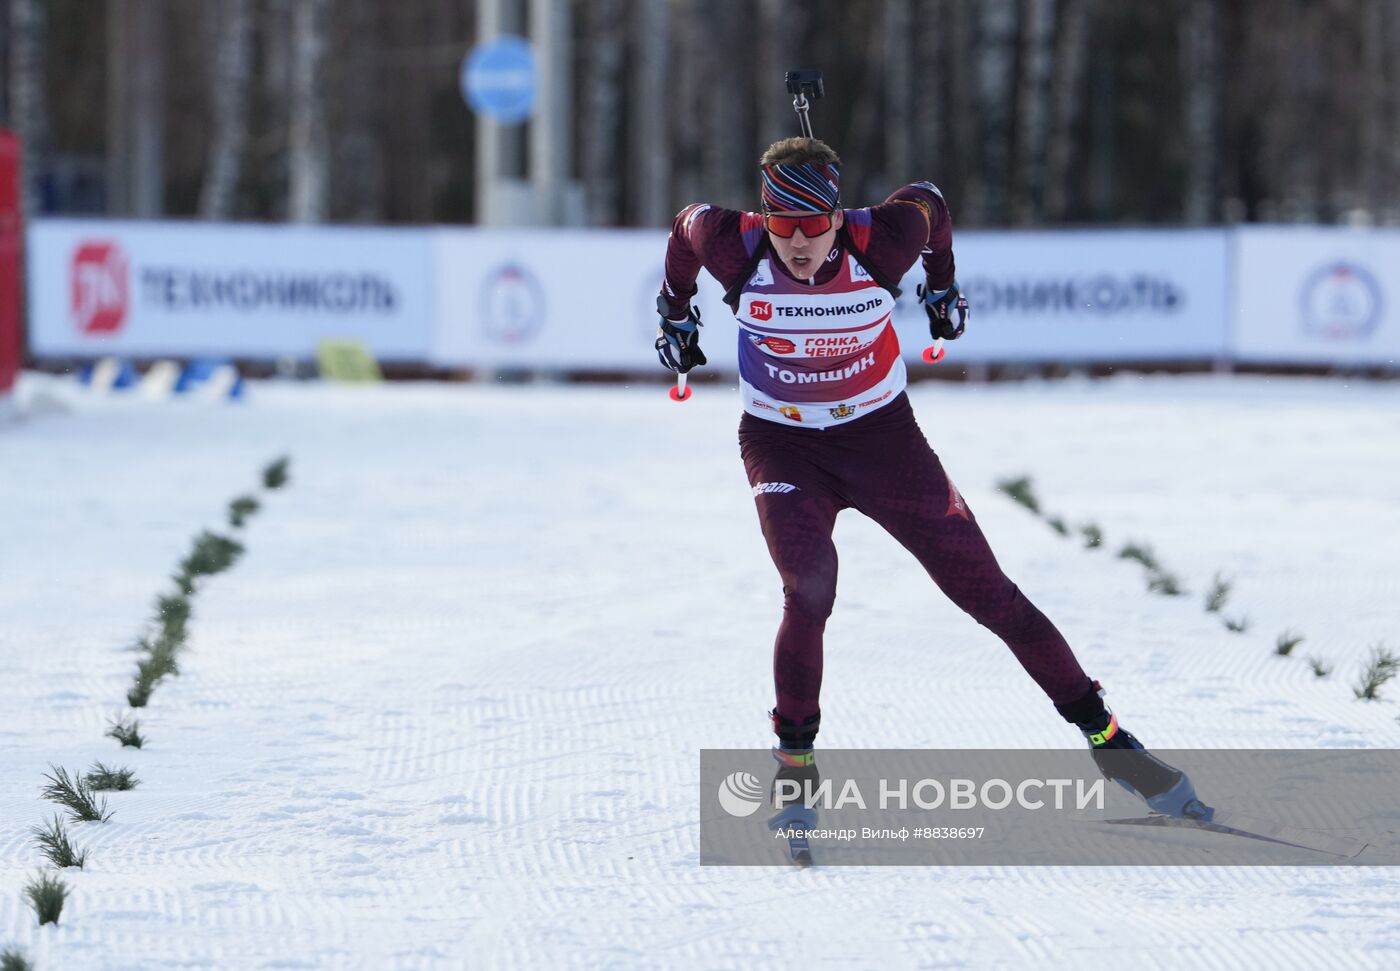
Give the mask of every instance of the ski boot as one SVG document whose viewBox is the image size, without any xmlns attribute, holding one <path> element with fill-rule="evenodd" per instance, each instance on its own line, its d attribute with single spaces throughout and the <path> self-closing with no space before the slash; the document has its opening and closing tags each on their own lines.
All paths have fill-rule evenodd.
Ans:
<svg viewBox="0 0 1400 971">
<path fill-rule="evenodd" d="M 820 778 L 812 745 L 819 726 L 820 714 L 813 715 L 800 724 L 787 721 L 774 710 L 770 715 L 780 743 L 772 752 L 778 766 L 770 788 L 770 801 L 774 811 L 767 821 L 769 830 L 787 833 L 791 860 L 802 866 L 811 865 L 811 855 L 806 833 L 815 828 L 817 820 L 816 808 L 806 806 L 804 796 L 818 785 Z"/>
<path fill-rule="evenodd" d="M 1193 785 L 1186 774 L 1155 757 L 1129 732 L 1119 725 L 1115 715 L 1102 702 L 1104 691 L 1097 681 L 1091 691 L 1076 702 L 1057 707 L 1063 717 L 1077 726 L 1089 742 L 1092 757 L 1102 774 L 1145 802 L 1153 812 L 1169 816 L 1208 820 L 1213 811 L 1197 798 Z"/>
</svg>

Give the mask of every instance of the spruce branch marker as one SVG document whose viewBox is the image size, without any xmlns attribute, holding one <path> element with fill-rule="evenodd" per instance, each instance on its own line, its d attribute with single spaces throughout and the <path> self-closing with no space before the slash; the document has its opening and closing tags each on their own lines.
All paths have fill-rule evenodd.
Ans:
<svg viewBox="0 0 1400 971">
<path fill-rule="evenodd" d="M 1323 659 L 1316 657 L 1311 657 L 1308 659 L 1311 669 L 1317 679 L 1325 678 L 1330 674 L 1332 669 Z"/>
<path fill-rule="evenodd" d="M 31 965 L 20 950 L 16 948 L 7 948 L 0 952 L 0 971 L 34 971 Z"/>
<path fill-rule="evenodd" d="M 1383 644 L 1377 644 L 1372 649 L 1371 658 L 1359 681 L 1353 689 L 1357 699 L 1370 701 L 1379 699 L 1379 689 L 1400 673 L 1400 658 L 1385 648 Z"/>
<path fill-rule="evenodd" d="M 1003 479 L 998 481 L 997 488 L 1013 500 L 1038 516 L 1042 515 L 1039 502 L 1034 493 L 1031 479 L 1028 475 L 1014 478 Z"/>
<path fill-rule="evenodd" d="M 247 518 L 259 510 L 260 504 L 254 496 L 245 495 L 232 500 L 229 507 L 229 522 L 232 527 L 239 528 L 244 526 Z"/>
<path fill-rule="evenodd" d="M 33 827 L 31 831 L 37 846 L 56 868 L 61 869 L 71 867 L 83 868 L 88 852 L 76 850 L 69 839 L 64 820 L 56 813 L 47 825 Z"/>
<path fill-rule="evenodd" d="M 1304 641 L 1304 637 L 1289 629 L 1280 634 L 1277 639 L 1275 653 L 1280 656 L 1289 656 L 1295 648 Z"/>
<path fill-rule="evenodd" d="M 109 723 L 109 729 L 106 733 L 107 737 L 111 737 L 120 742 L 123 747 L 131 747 L 139 749 L 144 745 L 144 739 L 139 732 L 139 720 L 126 721 L 124 717 L 118 716 Z"/>
<path fill-rule="evenodd" d="M 134 777 L 132 770 L 125 768 L 116 769 L 109 767 L 98 760 L 83 778 L 89 789 L 96 791 L 128 791 L 140 784 L 140 780 Z"/>
<path fill-rule="evenodd" d="M 276 490 L 282 488 L 289 480 L 288 470 L 290 459 L 286 456 L 282 456 L 271 463 L 264 469 L 262 477 L 264 487 L 269 490 Z"/>
<path fill-rule="evenodd" d="M 67 885 L 62 879 L 47 873 L 40 873 L 25 886 L 24 892 L 36 914 L 40 926 L 50 923 L 57 923 L 69 892 Z"/>
<path fill-rule="evenodd" d="M 1214 578 L 1212 585 L 1206 597 L 1205 610 L 1210 613 L 1219 613 L 1225 605 L 1232 587 L 1232 581 L 1217 573 Z"/>
<path fill-rule="evenodd" d="M 66 807 L 74 821 L 106 822 L 112 817 L 105 800 L 98 801 L 84 780 L 71 778 L 64 768 L 50 765 L 51 772 L 44 775 L 48 782 L 40 791 L 43 798 Z"/>
</svg>

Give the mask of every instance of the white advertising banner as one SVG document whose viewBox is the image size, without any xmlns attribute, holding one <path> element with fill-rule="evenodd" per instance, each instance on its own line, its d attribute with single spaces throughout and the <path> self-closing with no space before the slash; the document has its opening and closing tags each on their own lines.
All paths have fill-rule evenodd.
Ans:
<svg viewBox="0 0 1400 971">
<path fill-rule="evenodd" d="M 36 356 L 223 356 L 247 358 L 311 357 L 320 339 L 361 340 L 379 359 L 427 361 L 432 344 L 432 234 L 427 230 L 346 228 L 94 220 L 38 219 L 28 226 L 29 343 Z"/>
<path fill-rule="evenodd" d="M 969 301 L 971 314 L 966 335 L 946 344 L 947 362 L 1071 362 L 1217 359 L 1227 353 L 1226 297 L 1227 237 L 1224 230 L 998 231 L 954 231 L 957 277 Z M 914 362 L 930 342 L 926 316 L 916 299 L 915 288 L 924 278 L 918 263 L 904 278 L 894 318 L 906 359 Z"/>
<path fill-rule="evenodd" d="M 1400 231 L 1322 227 L 1242 227 L 1235 232 L 1234 358 L 1242 362 L 1316 364 L 1366 364 L 1395 366 L 1400 359 L 1400 292 L 1394 283 L 1400 276 Z"/>
<path fill-rule="evenodd" d="M 1227 248 L 1225 231 L 965 232 L 955 236 L 958 276 L 971 302 L 972 317 L 967 336 L 948 346 L 949 361 L 1117 361 L 1214 359 L 1227 354 L 1226 302 Z M 654 231 L 439 230 L 437 254 L 439 322 L 434 362 L 556 370 L 583 369 L 643 370 L 657 365 L 652 347 L 657 321 L 654 306 L 664 262 L 666 233 Z M 717 282 L 702 272 L 698 301 L 704 323 L 702 346 L 715 370 L 737 371 L 735 323 Z M 914 294 L 923 272 L 916 266 L 906 278 L 894 315 L 905 358 L 915 363 L 929 342 L 926 318 Z"/>
<path fill-rule="evenodd" d="M 433 362 L 446 366 L 471 365 L 551 371 L 586 370 L 643 371 L 659 367 L 653 345 L 657 329 L 656 299 L 662 282 L 667 233 L 653 230 L 513 230 L 445 229 L 437 231 L 438 327 Z M 702 271 L 696 301 L 702 317 L 701 346 L 715 369 L 737 372 L 735 324 L 719 285 Z"/>
</svg>

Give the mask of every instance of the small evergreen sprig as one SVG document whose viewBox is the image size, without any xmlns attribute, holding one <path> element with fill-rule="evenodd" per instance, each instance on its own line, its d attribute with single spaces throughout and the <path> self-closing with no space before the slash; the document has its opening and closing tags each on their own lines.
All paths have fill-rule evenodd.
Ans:
<svg viewBox="0 0 1400 971">
<path fill-rule="evenodd" d="M 1297 646 L 1301 644 L 1306 638 L 1290 629 L 1280 634 L 1276 641 L 1276 654 L 1280 656 L 1289 656 Z"/>
<path fill-rule="evenodd" d="M 1179 580 L 1176 576 L 1166 571 L 1158 569 L 1150 572 L 1148 578 L 1147 589 L 1151 592 L 1167 596 L 1181 596 L 1184 592 Z"/>
<path fill-rule="evenodd" d="M 1354 689 L 1354 693 L 1359 700 L 1375 700 L 1379 698 L 1379 689 L 1400 673 L 1400 657 L 1385 649 L 1383 644 L 1377 644 L 1372 649 L 1371 657 L 1368 665 Z"/>
<path fill-rule="evenodd" d="M 105 800 L 98 801 L 84 780 L 71 778 L 64 768 L 50 765 L 51 773 L 44 776 L 49 782 L 40 790 L 44 799 L 66 806 L 74 821 L 105 822 L 112 817 Z"/>
<path fill-rule="evenodd" d="M 244 546 L 236 540 L 205 530 L 196 537 L 191 552 L 180 562 L 176 582 L 187 597 L 193 590 L 192 581 L 200 577 L 218 574 L 230 568 L 244 552 Z"/>
<path fill-rule="evenodd" d="M 88 852 L 76 850 L 69 839 L 64 821 L 56 813 L 47 825 L 34 827 L 31 831 L 39 848 L 55 867 L 61 869 L 69 867 L 83 868 Z"/>
<path fill-rule="evenodd" d="M 243 527 L 248 517 L 257 512 L 260 507 L 260 503 L 254 496 L 245 495 L 232 500 L 229 507 L 229 521 L 231 526 L 237 528 Z"/>
<path fill-rule="evenodd" d="M 1161 567 L 1149 545 L 1130 542 L 1119 550 L 1118 558 L 1131 560 L 1139 563 L 1148 570 L 1153 572 L 1160 571 Z"/>
<path fill-rule="evenodd" d="M 0 952 L 0 971 L 33 971 L 32 966 L 22 952 L 17 948 L 10 947 Z"/>
<path fill-rule="evenodd" d="M 1223 622 L 1225 628 L 1233 633 L 1241 634 L 1247 631 L 1249 626 L 1249 621 L 1247 617 L 1243 616 L 1236 618 L 1226 617 Z"/>
<path fill-rule="evenodd" d="M 1313 656 L 1308 658 L 1309 665 L 1316 678 L 1320 679 L 1328 676 L 1331 672 L 1332 668 L 1323 659 Z"/>
<path fill-rule="evenodd" d="M 128 791 L 140 784 L 140 780 L 135 777 L 131 769 L 123 768 L 112 768 L 97 760 L 84 777 L 87 787 L 93 791 Z"/>
<path fill-rule="evenodd" d="M 192 607 L 188 594 L 181 592 L 166 594 L 158 596 L 156 604 L 157 624 L 160 630 L 160 637 L 182 643 L 186 640 L 188 625 Z"/>
<path fill-rule="evenodd" d="M 166 676 L 179 674 L 176 657 L 180 649 L 177 643 L 164 637 L 158 637 L 153 641 L 143 638 L 139 643 L 139 648 L 145 651 L 145 657 L 138 661 L 136 680 L 127 695 L 128 704 L 134 708 L 146 707 L 155 686 Z"/>
<path fill-rule="evenodd" d="M 41 872 L 25 886 L 24 892 L 37 916 L 39 925 L 58 922 L 69 892 L 67 885 L 63 880 L 46 872 Z"/>
<path fill-rule="evenodd" d="M 1091 523 L 1080 526 L 1080 532 L 1084 539 L 1084 549 L 1097 549 L 1101 547 L 1104 539 L 1102 530 L 1098 525 Z"/>
<path fill-rule="evenodd" d="M 110 722 L 106 736 L 116 739 L 124 747 L 142 748 L 145 740 L 139 731 L 139 720 L 134 719 L 128 722 L 124 717 L 119 716 Z"/>
<path fill-rule="evenodd" d="M 998 481 L 997 486 L 998 490 L 1005 494 L 1014 501 L 1026 508 L 1038 517 L 1041 513 L 1041 506 L 1034 493 L 1031 479 L 1028 475 L 1019 477 L 1003 479 Z"/>
<path fill-rule="evenodd" d="M 290 459 L 284 455 L 269 464 L 263 471 L 262 477 L 265 488 L 275 490 L 282 488 L 289 480 L 288 468 Z"/>
<path fill-rule="evenodd" d="M 1060 536 L 1069 536 L 1069 528 L 1062 518 L 1058 516 L 1054 516 L 1046 519 L 1046 523 Z"/>
<path fill-rule="evenodd" d="M 1205 611 L 1211 613 L 1219 613 L 1223 608 L 1228 598 L 1232 588 L 1232 581 L 1217 573 L 1214 578 L 1211 587 L 1206 596 L 1205 603 Z"/>
</svg>

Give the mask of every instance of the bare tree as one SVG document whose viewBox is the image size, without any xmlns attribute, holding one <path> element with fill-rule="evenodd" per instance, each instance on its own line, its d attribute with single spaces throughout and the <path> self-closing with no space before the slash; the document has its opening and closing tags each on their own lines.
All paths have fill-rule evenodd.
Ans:
<svg viewBox="0 0 1400 971">
<path fill-rule="evenodd" d="M 326 45 L 326 16 L 332 0 L 297 0 L 292 9 L 292 44 L 288 154 L 289 182 L 288 217 L 292 222 L 319 222 L 325 219 L 327 208 L 329 155 L 324 102 L 320 83 L 323 56 Z"/>
<path fill-rule="evenodd" d="M 1088 29 L 1088 17 L 1091 0 L 1061 0 L 1050 83 L 1051 122 L 1047 148 L 1044 187 L 1044 214 L 1050 222 L 1062 221 L 1068 212 L 1071 166 L 1073 161 L 1078 110 L 1084 87 L 1084 68 Z"/>
<path fill-rule="evenodd" d="M 39 0 L 10 0 L 10 31 L 8 56 L 10 69 L 10 112 L 12 123 L 22 142 L 21 151 L 22 204 L 25 211 L 32 214 L 40 211 L 39 184 L 43 169 L 41 162 L 47 150 L 48 120 L 44 96 L 45 4 Z"/>
<path fill-rule="evenodd" d="M 667 122 L 667 79 L 671 69 L 668 56 L 669 16 L 669 0 L 639 0 L 632 22 L 633 60 L 629 132 L 632 180 L 636 195 L 634 209 L 636 221 L 644 226 L 663 226 L 669 217 L 669 175 L 672 144 Z"/>
<path fill-rule="evenodd" d="M 582 12 L 585 54 L 580 154 L 582 177 L 587 195 L 588 223 L 595 225 L 610 225 L 620 221 L 620 201 L 621 175 L 618 162 L 618 147 L 623 111 L 622 69 L 626 36 L 623 22 L 624 0 L 593 0 Z"/>
<path fill-rule="evenodd" d="M 914 90 L 912 35 L 913 21 L 912 0 L 885 0 L 883 22 L 886 72 L 885 77 L 885 181 L 897 185 L 913 179 L 913 120 Z"/>
<path fill-rule="evenodd" d="M 791 134 L 793 130 L 793 118 L 789 99 L 784 95 L 781 82 L 787 70 L 808 66 L 793 61 L 797 55 L 795 40 L 800 34 L 801 25 L 793 22 L 807 16 L 807 5 L 792 4 L 783 0 L 758 0 L 758 34 L 755 45 L 757 69 L 755 79 L 757 110 L 757 154 L 774 142 Z"/>
<path fill-rule="evenodd" d="M 1013 179 L 1012 221 L 1019 225 L 1030 225 L 1039 221 L 1044 173 L 1044 159 L 1049 110 L 1048 103 L 1056 0 L 1023 0 L 1016 90 L 1017 106 L 1015 114 L 1017 130 L 1013 142 L 1015 149 Z"/>
<path fill-rule="evenodd" d="M 980 17 L 977 72 L 978 86 L 976 107 L 981 123 L 981 164 L 974 163 L 973 170 L 977 175 L 971 200 L 979 222 L 996 222 L 1004 219 L 1006 211 L 1005 188 L 1011 160 L 1010 149 L 1014 83 L 1014 65 L 1018 19 L 1017 0 L 985 0 L 977 8 Z"/>
<path fill-rule="evenodd" d="M 200 215 L 207 219 L 229 219 L 234 213 L 235 194 L 240 176 L 242 157 L 247 139 L 247 111 L 251 66 L 251 21 L 249 0 L 224 0 L 220 4 L 202 9 L 216 24 L 217 36 L 212 75 L 213 135 L 200 202 Z"/>
<path fill-rule="evenodd" d="M 1188 224 L 1201 225 L 1213 220 L 1216 211 L 1219 140 L 1218 136 L 1219 74 L 1219 27 L 1216 7 L 1218 0 L 1189 0 L 1186 15 L 1181 21 L 1179 35 L 1182 83 L 1185 94 L 1186 183 L 1184 196 L 1183 217 Z"/>
<path fill-rule="evenodd" d="M 358 222 L 371 222 L 383 217 L 383 155 L 385 147 L 377 129 L 383 98 L 383 45 L 380 33 L 381 21 L 375 0 L 340 0 L 339 11 L 331 29 L 336 54 L 328 68 L 334 79 L 327 92 L 328 113 L 333 123 L 330 216 Z"/>
<path fill-rule="evenodd" d="M 700 129 L 706 106 L 705 92 L 706 76 L 705 67 L 711 55 L 709 43 L 709 21 L 701 0 L 675 0 L 672 60 L 670 74 L 672 82 L 669 135 L 676 150 L 675 178 L 673 184 L 672 212 L 689 203 L 704 201 L 703 167 L 701 163 L 703 144 Z"/>
<path fill-rule="evenodd" d="M 699 95 L 705 105 L 704 113 L 696 117 L 704 131 L 702 153 L 706 199 L 727 207 L 742 207 L 750 193 L 745 192 L 744 174 L 750 168 L 747 149 L 750 143 L 744 134 L 746 127 L 746 111 L 752 103 L 752 98 L 735 97 L 730 85 L 716 84 L 702 74 Z M 747 0 L 708 0 L 709 14 L 713 19 L 707 30 L 709 48 L 703 55 L 705 62 L 713 62 L 720 52 L 728 52 L 726 70 L 731 77 L 742 77 L 745 69 L 744 59 L 731 57 L 744 39 L 738 32 L 744 28 L 743 8 L 748 6 Z"/>
</svg>

